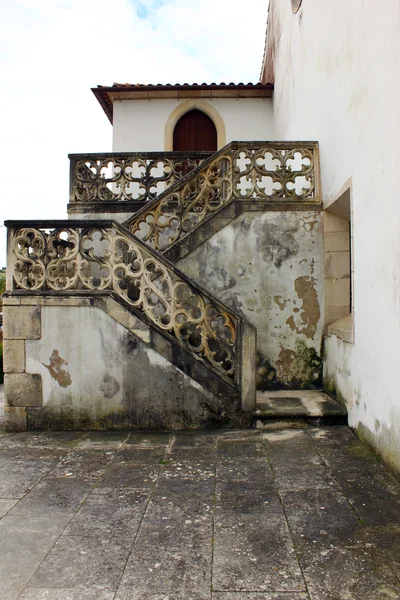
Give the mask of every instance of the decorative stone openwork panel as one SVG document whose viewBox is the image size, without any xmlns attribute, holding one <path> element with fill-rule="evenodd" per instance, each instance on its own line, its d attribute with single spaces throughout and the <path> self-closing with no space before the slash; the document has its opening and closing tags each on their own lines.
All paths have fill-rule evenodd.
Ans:
<svg viewBox="0 0 400 600">
<path fill-rule="evenodd" d="M 318 144 L 301 142 L 295 143 L 273 142 L 233 142 L 206 160 L 181 182 L 176 183 L 129 219 L 126 224 L 130 231 L 156 250 L 163 251 L 198 227 L 214 213 L 232 201 L 296 202 L 321 203 L 319 172 Z"/>
<path fill-rule="evenodd" d="M 256 143 L 248 144 L 244 143 L 232 148 L 231 152 L 233 159 L 233 193 L 236 198 L 295 201 L 317 201 L 316 176 L 316 167 L 317 163 L 315 160 L 316 146 L 276 143 L 261 145 Z"/>
<path fill-rule="evenodd" d="M 28 292 L 58 293 L 111 291 L 118 295 L 126 304 L 143 313 L 148 321 L 175 338 L 182 347 L 216 369 L 220 375 L 239 385 L 238 367 L 238 329 L 240 325 L 240 318 L 175 269 L 167 262 L 117 224 L 109 221 L 93 222 L 68 222 L 16 225 L 9 235 L 11 269 L 13 273 L 13 289 Z"/>
<path fill-rule="evenodd" d="M 145 202 L 153 199 L 173 183 L 186 175 L 211 154 L 206 152 L 186 153 L 168 152 L 166 153 L 128 153 L 73 155 L 69 155 L 71 163 L 70 184 L 70 203 L 141 201 Z"/>
<path fill-rule="evenodd" d="M 159 200 L 149 205 L 149 210 L 140 211 L 137 216 L 129 221 L 129 230 L 152 247 L 158 250 L 164 250 L 181 237 L 187 235 L 213 213 L 229 202 L 232 197 L 232 157 L 228 154 L 222 154 L 185 183 L 182 182 L 182 187 L 162 196 Z"/>
</svg>

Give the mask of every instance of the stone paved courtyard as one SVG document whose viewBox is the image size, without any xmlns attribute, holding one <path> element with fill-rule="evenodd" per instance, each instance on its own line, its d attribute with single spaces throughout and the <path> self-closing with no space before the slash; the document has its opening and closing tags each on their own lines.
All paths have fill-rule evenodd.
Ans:
<svg viewBox="0 0 400 600">
<path fill-rule="evenodd" d="M 347 427 L 305 428 L 274 428 L 270 429 L 197 434 L 85 433 L 71 432 L 0 434 L 0 600 L 248 600 L 371 600 L 400 598 L 400 487 Z"/>
</svg>

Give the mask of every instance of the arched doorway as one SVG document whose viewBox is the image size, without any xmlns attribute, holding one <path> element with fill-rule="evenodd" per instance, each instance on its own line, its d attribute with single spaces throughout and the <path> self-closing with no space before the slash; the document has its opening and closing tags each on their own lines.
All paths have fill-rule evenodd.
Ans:
<svg viewBox="0 0 400 600">
<path fill-rule="evenodd" d="M 212 120 L 203 112 L 197 109 L 193 109 L 185 113 L 179 120 L 174 128 L 173 139 L 173 151 L 210 151 L 215 152 L 217 149 L 217 130 Z"/>
</svg>

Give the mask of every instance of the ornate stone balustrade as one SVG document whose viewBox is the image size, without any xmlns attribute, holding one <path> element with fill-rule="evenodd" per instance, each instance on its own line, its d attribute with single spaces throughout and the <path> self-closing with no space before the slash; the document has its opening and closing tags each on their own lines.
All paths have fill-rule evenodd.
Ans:
<svg viewBox="0 0 400 600">
<path fill-rule="evenodd" d="M 181 181 L 176 183 L 129 219 L 126 224 L 129 230 L 157 251 L 164 251 L 193 231 L 213 214 L 234 201 L 258 202 L 321 203 L 318 144 L 314 142 L 233 142 L 207 159 Z"/>
<path fill-rule="evenodd" d="M 183 177 L 196 167 L 211 154 L 207 152 L 184 153 L 180 152 L 151 152 L 147 153 L 130 153 L 70 154 L 70 205 L 83 204 L 117 202 L 146 202 L 153 199 L 170 185 Z"/>
<path fill-rule="evenodd" d="M 57 294 L 92 293 L 109 291 L 119 296 L 134 312 L 143 314 L 145 320 L 166 334 L 174 337 L 181 347 L 209 366 L 221 376 L 235 385 L 240 387 L 240 331 L 243 326 L 242 319 L 182 274 L 171 264 L 113 221 L 72 221 L 6 222 L 9 228 L 8 249 L 8 276 L 7 289 L 14 294 Z"/>
</svg>

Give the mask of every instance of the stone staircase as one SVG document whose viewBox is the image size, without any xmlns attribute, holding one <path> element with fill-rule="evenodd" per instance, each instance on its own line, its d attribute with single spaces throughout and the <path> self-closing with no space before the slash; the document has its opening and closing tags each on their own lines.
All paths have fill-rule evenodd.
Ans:
<svg viewBox="0 0 400 600">
<path fill-rule="evenodd" d="M 318 392 L 258 392 L 256 405 L 256 331 L 242 312 L 224 303 L 202 285 L 201 272 L 195 282 L 179 270 L 174 263 L 187 256 L 217 232 L 222 230 L 241 214 L 277 210 L 286 215 L 292 211 L 318 210 L 321 201 L 319 175 L 318 145 L 314 142 L 232 142 L 216 153 L 187 157 L 174 153 L 71 156 L 71 188 L 68 221 L 9 221 L 8 303 L 14 319 L 18 320 L 18 305 L 45 307 L 56 304 L 66 307 L 72 303 L 99 308 L 126 328 L 170 364 L 219 400 L 220 404 L 212 409 L 215 426 L 235 425 L 253 420 L 261 427 L 269 420 L 286 419 L 321 422 L 345 418 L 338 405 Z M 199 426 L 199 422 L 210 423 L 209 419 L 188 421 L 182 416 L 181 427 Z M 206 398 L 199 406 L 207 412 L 211 408 Z M 121 388 L 118 381 L 102 388 Z M 125 220 L 126 213 L 135 209 L 135 213 Z M 152 421 L 134 423 L 138 428 Z M 36 419 L 41 406 L 39 401 L 35 411 Z M 248 420 L 237 419 L 241 412 Z M 276 265 L 286 258 L 275 258 Z M 13 371 L 9 369 L 8 380 L 12 379 Z M 27 403 L 27 412 L 34 412 Z M 176 377 L 171 370 L 170 381 Z M 225 416 L 215 418 L 216 412 Z M 163 427 L 161 416 L 158 423 Z"/>
</svg>

